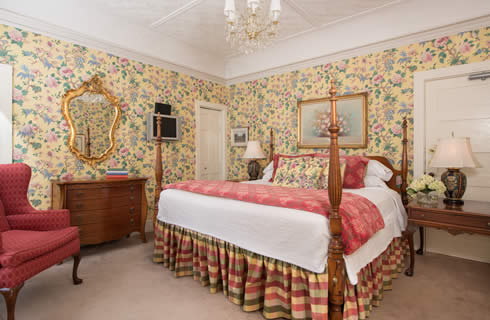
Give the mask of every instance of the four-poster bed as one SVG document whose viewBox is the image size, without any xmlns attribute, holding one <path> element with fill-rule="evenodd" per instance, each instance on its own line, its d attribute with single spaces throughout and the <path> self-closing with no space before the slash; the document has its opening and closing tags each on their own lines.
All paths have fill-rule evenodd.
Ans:
<svg viewBox="0 0 490 320">
<path fill-rule="evenodd" d="M 247 269 L 247 263 L 254 268 L 255 258 L 264 259 L 263 263 L 268 266 L 256 279 L 249 274 L 243 279 L 233 279 L 232 270 L 225 270 L 232 262 L 235 252 L 241 247 L 204 234 L 192 228 L 185 229 L 156 219 L 159 206 L 163 205 L 160 199 L 162 172 L 160 128 L 160 116 L 157 122 L 156 158 L 155 175 L 157 183 L 156 188 L 154 224 L 156 233 L 154 262 L 162 262 L 176 272 L 177 276 L 192 275 L 204 285 L 211 284 L 215 291 L 221 286 L 230 300 L 238 304 L 244 304 L 242 298 L 233 297 L 237 290 L 243 295 L 250 294 L 251 287 L 261 283 L 262 296 L 254 297 L 262 300 L 255 304 L 267 308 L 266 294 L 275 294 L 281 300 L 283 294 L 264 289 L 264 271 L 269 277 L 269 272 L 277 275 L 280 260 L 272 262 L 252 251 L 244 253 L 242 259 L 246 260 L 245 269 Z M 324 273 L 313 273 L 303 270 L 284 262 L 283 274 L 293 270 L 287 277 L 294 277 L 294 272 L 303 272 L 302 277 L 308 278 L 314 288 L 306 288 L 301 291 L 309 290 L 305 301 L 300 301 L 301 308 L 306 304 L 314 319 L 324 319 L 327 313 L 329 319 L 356 319 L 358 314 L 363 318 L 367 316 L 372 305 L 376 305 L 376 301 L 367 304 L 359 303 L 362 299 L 347 278 L 345 250 L 342 236 L 343 228 L 341 212 L 341 205 L 343 192 L 342 187 L 341 164 L 339 153 L 336 96 L 337 92 L 332 79 L 330 92 L 331 110 L 329 169 L 328 180 L 328 199 L 330 204 L 327 219 L 329 234 L 327 266 Z M 403 263 L 405 248 L 404 242 L 393 238 L 385 251 L 359 272 L 362 278 L 368 273 L 377 278 L 374 282 L 383 287 L 387 281 L 391 284 L 391 279 Z M 404 206 L 408 202 L 406 190 L 408 165 L 407 146 L 407 123 L 405 118 L 403 122 L 402 170 L 396 170 L 384 156 L 367 156 L 366 158 L 379 161 L 393 172 L 393 176 L 386 183 L 389 188 L 399 193 Z M 272 318 L 282 317 L 309 318 L 309 314 L 295 310 L 295 301 L 288 306 L 286 302 L 278 302 L 287 306 L 283 308 L 301 316 L 289 315 L 283 312 L 269 311 L 265 317 Z M 192 242 L 193 239 L 194 244 L 186 249 L 186 253 L 180 256 L 176 252 L 182 244 Z M 269 162 L 273 160 L 274 148 L 273 131 L 271 130 Z M 410 234 L 403 231 L 404 236 L 408 235 L 410 250 L 413 254 L 413 242 Z M 412 276 L 413 259 L 405 274 Z M 232 281 L 245 283 L 243 288 L 234 287 Z M 246 304 L 242 307 L 247 311 L 256 310 L 255 306 L 248 306 Z M 205 241 L 218 243 L 213 247 L 206 247 Z M 294 297 L 289 293 L 283 295 L 294 301 Z M 401 186 L 397 187 L 397 177 L 401 177 Z M 353 318 L 352 303 L 356 304 Z M 385 270 L 388 263 L 393 265 Z M 278 268 L 273 273 L 270 268 Z M 206 260 L 204 266 L 202 260 Z M 328 295 L 322 291 L 328 291 Z"/>
</svg>

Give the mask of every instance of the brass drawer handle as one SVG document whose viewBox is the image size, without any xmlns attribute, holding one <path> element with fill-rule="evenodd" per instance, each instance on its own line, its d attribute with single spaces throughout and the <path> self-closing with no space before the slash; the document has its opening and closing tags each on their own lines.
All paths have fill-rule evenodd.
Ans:
<svg viewBox="0 0 490 320">
<path fill-rule="evenodd" d="M 131 218 L 130 220 L 130 224 L 133 225 L 135 224 L 135 222 L 134 218 Z"/>
<path fill-rule="evenodd" d="M 77 192 L 76 195 L 78 197 L 80 197 L 84 195 L 84 193 L 82 192 Z"/>
<path fill-rule="evenodd" d="M 130 186 L 130 191 L 134 191 L 135 190 L 135 186 L 131 185 L 133 186 Z"/>
<path fill-rule="evenodd" d="M 490 222 L 487 223 L 488 227 L 490 227 Z"/>
<path fill-rule="evenodd" d="M 77 203 L 75 206 L 76 209 L 80 209 L 83 208 L 84 204 L 83 206 L 83 203 Z"/>
<path fill-rule="evenodd" d="M 133 201 L 135 200 L 135 197 L 134 196 L 130 196 L 130 200 Z"/>
<path fill-rule="evenodd" d="M 134 213 L 135 209 L 136 208 L 132 207 L 129 209 L 130 213 Z"/>
</svg>

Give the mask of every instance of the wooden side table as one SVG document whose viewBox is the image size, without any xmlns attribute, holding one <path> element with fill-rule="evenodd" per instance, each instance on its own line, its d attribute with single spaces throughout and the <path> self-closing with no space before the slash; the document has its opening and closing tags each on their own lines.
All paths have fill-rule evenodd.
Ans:
<svg viewBox="0 0 490 320">
<path fill-rule="evenodd" d="M 454 235 L 462 233 L 490 235 L 490 202 L 465 200 L 464 206 L 449 206 L 443 203 L 442 198 L 436 207 L 425 207 L 414 201 L 408 204 L 408 223 L 413 226 L 419 226 L 422 235 L 423 227 L 431 227 L 445 230 Z M 421 246 L 417 253 L 423 255 L 423 241 L 421 242 Z M 411 263 L 411 271 L 413 274 L 413 263 Z M 413 254 L 411 254 L 411 262 L 413 259 Z M 423 234 L 420 239 L 423 239 Z"/>
</svg>

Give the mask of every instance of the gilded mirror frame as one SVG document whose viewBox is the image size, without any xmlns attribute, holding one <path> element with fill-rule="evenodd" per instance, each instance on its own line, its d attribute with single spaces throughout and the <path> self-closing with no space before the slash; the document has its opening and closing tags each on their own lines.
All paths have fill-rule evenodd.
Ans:
<svg viewBox="0 0 490 320">
<path fill-rule="evenodd" d="M 115 132 L 119 124 L 121 116 L 121 109 L 118 98 L 112 95 L 103 87 L 102 82 L 98 75 L 94 75 L 90 80 L 83 82 L 79 88 L 67 90 L 62 99 L 62 113 L 68 124 L 70 133 L 69 132 L 68 146 L 70 151 L 79 159 L 87 162 L 93 166 L 99 162 L 105 161 L 116 146 L 115 137 Z M 75 146 L 76 130 L 70 112 L 70 103 L 73 99 L 82 95 L 87 92 L 104 95 L 111 105 L 115 110 L 115 116 L 111 126 L 109 135 L 110 141 L 110 145 L 108 149 L 103 152 L 100 156 L 91 156 L 89 157 L 82 153 Z"/>
</svg>

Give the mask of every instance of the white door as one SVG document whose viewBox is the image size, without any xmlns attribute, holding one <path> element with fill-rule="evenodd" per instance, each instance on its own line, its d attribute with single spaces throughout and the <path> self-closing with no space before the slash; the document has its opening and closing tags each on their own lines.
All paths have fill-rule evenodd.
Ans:
<svg viewBox="0 0 490 320">
<path fill-rule="evenodd" d="M 428 164 L 432 155 L 431 149 L 434 149 L 439 138 L 450 137 L 453 131 L 456 137 L 469 137 L 475 156 L 481 167 L 473 169 L 467 168 L 461 169 L 467 176 L 467 188 L 463 199 L 485 201 L 490 201 L 490 79 L 484 80 L 468 80 L 468 75 L 462 75 L 426 82 L 425 87 L 425 172 L 435 172 L 438 178 L 446 169 L 430 168 Z M 465 234 L 453 236 L 444 231 L 426 228 L 426 250 L 490 263 L 490 238 L 479 235 L 469 235 Z"/>
<path fill-rule="evenodd" d="M 223 147 L 224 143 L 223 117 L 222 110 L 217 110 L 201 106 L 199 109 L 199 154 L 199 175 L 198 179 L 205 180 L 220 180 L 224 179 Z"/>
<path fill-rule="evenodd" d="M 474 169 L 466 168 L 461 170 L 467 175 L 468 185 L 463 199 L 490 201 L 490 95 L 490 80 L 468 80 L 468 76 L 460 76 L 451 78 L 433 81 L 426 83 L 426 170 L 437 173 L 439 177 L 446 169 L 430 168 L 428 164 L 432 156 L 432 151 L 440 138 L 450 137 L 453 131 L 456 137 L 469 137 L 476 158 L 482 166 Z"/>
</svg>

